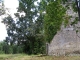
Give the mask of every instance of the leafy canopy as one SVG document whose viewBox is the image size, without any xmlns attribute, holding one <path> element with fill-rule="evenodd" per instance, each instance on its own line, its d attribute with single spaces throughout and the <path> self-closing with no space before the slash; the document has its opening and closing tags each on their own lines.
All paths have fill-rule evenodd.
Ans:
<svg viewBox="0 0 80 60">
<path fill-rule="evenodd" d="M 44 26 L 45 34 L 45 38 L 49 43 L 51 41 L 55 34 L 56 34 L 58 30 L 60 30 L 61 25 L 64 19 L 63 18 L 66 10 L 65 9 L 61 4 L 60 2 L 62 1 L 58 0 L 50 3 L 49 3 L 47 7 L 46 8 L 46 14 L 44 20 Z"/>
</svg>

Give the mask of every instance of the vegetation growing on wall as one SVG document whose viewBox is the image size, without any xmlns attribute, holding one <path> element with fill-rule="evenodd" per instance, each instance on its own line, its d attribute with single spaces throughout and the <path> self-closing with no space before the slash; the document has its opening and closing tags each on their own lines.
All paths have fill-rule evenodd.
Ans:
<svg viewBox="0 0 80 60">
<path fill-rule="evenodd" d="M 44 19 L 44 23 L 45 37 L 46 41 L 50 42 L 54 36 L 57 32 L 59 30 L 60 30 L 61 25 L 64 19 L 63 18 L 66 10 L 65 9 L 62 5 L 61 6 L 60 0 L 59 0 L 49 3 L 47 7 L 46 8 L 46 14 Z"/>
<path fill-rule="evenodd" d="M 78 12 L 76 11 L 78 10 L 75 2 L 73 3 L 72 4 L 72 8 L 74 12 Z"/>
<path fill-rule="evenodd" d="M 71 22 L 71 25 L 74 25 L 78 23 L 78 18 L 77 16 L 73 22 Z"/>
</svg>

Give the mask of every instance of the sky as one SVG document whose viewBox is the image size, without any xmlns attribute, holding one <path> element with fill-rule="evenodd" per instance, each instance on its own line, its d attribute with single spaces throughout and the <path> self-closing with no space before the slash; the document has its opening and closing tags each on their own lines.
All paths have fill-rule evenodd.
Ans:
<svg viewBox="0 0 80 60">
<path fill-rule="evenodd" d="M 8 8 L 13 18 L 15 16 L 13 14 L 17 12 L 16 8 L 17 8 L 19 4 L 18 0 L 4 0 L 5 7 Z M 7 35 L 6 26 L 2 23 L 1 22 L 2 20 L 0 16 L 0 41 L 4 40 Z"/>
</svg>

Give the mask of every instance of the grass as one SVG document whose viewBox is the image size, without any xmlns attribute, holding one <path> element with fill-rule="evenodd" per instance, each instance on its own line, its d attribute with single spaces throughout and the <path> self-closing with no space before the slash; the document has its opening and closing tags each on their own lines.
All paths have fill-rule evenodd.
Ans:
<svg viewBox="0 0 80 60">
<path fill-rule="evenodd" d="M 46 56 L 36 55 L 32 55 L 20 54 L 0 54 L 0 60 L 80 60 L 80 56 L 56 56 L 58 57 L 54 56 Z"/>
</svg>

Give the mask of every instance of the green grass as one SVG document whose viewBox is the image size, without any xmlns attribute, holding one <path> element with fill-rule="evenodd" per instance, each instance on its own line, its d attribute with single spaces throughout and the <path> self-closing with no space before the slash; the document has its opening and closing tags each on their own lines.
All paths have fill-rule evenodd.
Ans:
<svg viewBox="0 0 80 60">
<path fill-rule="evenodd" d="M 0 54 L 0 60 L 80 60 L 80 56 L 61 56 L 55 57 L 57 56 L 46 56 L 36 55 L 32 55 L 20 54 Z"/>
</svg>

